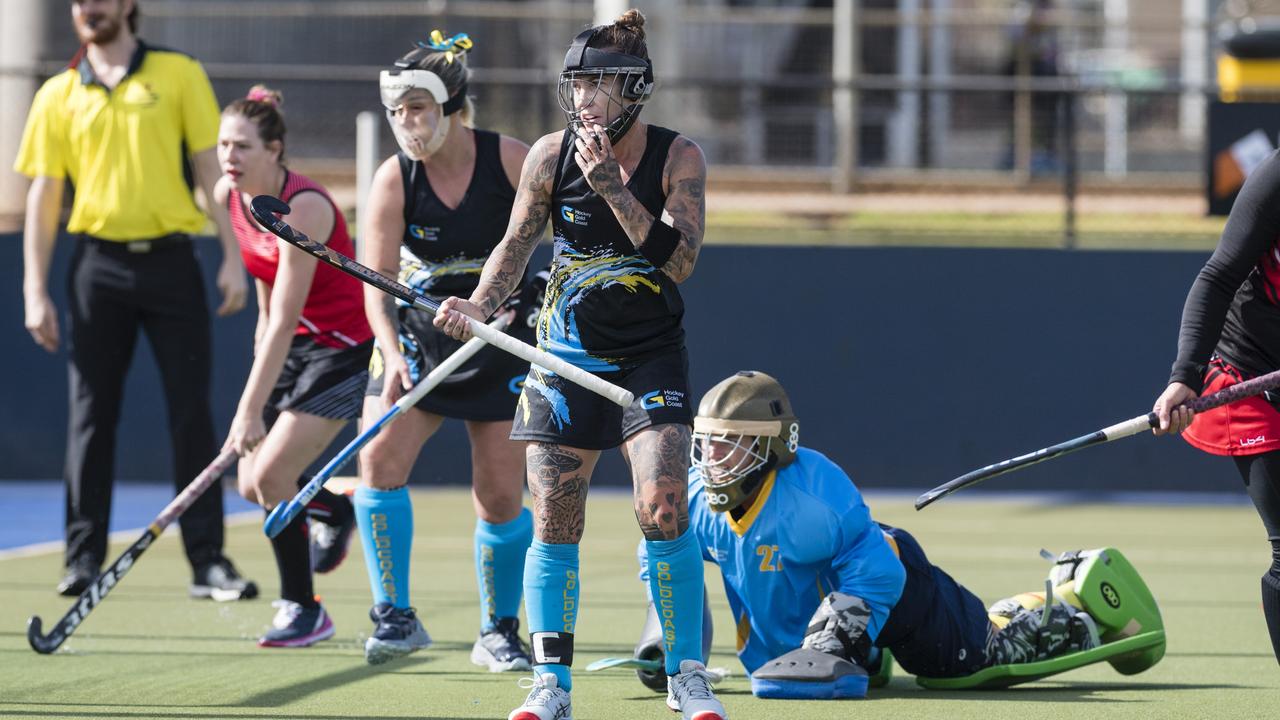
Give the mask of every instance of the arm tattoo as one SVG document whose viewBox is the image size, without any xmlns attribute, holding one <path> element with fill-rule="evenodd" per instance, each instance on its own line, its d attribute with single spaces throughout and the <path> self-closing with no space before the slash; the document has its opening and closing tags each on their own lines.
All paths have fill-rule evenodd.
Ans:
<svg viewBox="0 0 1280 720">
<path fill-rule="evenodd" d="M 545 138 L 535 144 L 524 164 L 508 227 L 502 241 L 494 248 L 483 269 L 479 283 L 471 298 L 488 314 L 492 314 L 510 295 L 520 282 L 529 258 L 542 235 L 550 215 L 552 183 L 555 173 L 558 154 Z"/>
<path fill-rule="evenodd" d="M 662 269 L 678 283 L 691 275 L 699 253 L 705 230 L 705 178 L 687 178 L 676 181 L 668 200 L 666 210 L 673 218 L 673 226 L 681 235 L 681 242 Z"/>
<path fill-rule="evenodd" d="M 635 498 L 635 513 L 644 537 L 650 540 L 675 540 L 689 527 L 688 496 L 688 474 L 691 431 L 687 425 L 665 424 L 644 429 L 627 441 L 627 454 L 631 461 Z"/>
<path fill-rule="evenodd" d="M 679 137 L 672 143 L 663 177 L 669 192 L 664 211 L 672 217 L 672 227 L 681 234 L 681 241 L 669 260 L 660 269 L 677 282 L 682 282 L 691 275 L 702 243 L 705 230 L 705 192 L 706 172 L 705 161 L 698 146 L 684 137 Z M 642 246 L 655 219 L 615 176 L 602 173 L 601 177 L 614 177 L 599 194 L 610 204 L 619 222 L 636 248 Z"/>
<path fill-rule="evenodd" d="M 534 503 L 534 513 L 538 537 L 542 542 L 558 544 L 572 544 L 580 541 L 585 523 L 585 502 L 590 476 L 582 472 L 584 461 L 575 451 L 548 442 L 530 444 L 527 454 L 527 481 Z"/>
</svg>

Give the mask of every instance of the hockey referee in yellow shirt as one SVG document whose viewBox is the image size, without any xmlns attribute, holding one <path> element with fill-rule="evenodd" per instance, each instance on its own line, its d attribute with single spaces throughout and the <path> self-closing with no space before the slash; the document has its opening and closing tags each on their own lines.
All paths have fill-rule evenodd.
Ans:
<svg viewBox="0 0 1280 720">
<path fill-rule="evenodd" d="M 208 198 L 220 173 L 215 154 L 219 109 L 208 79 L 198 61 L 180 53 L 146 45 L 136 37 L 137 0 L 72 0 L 70 14 L 82 47 L 66 70 L 45 82 L 33 101 L 14 169 L 31 178 L 24 232 L 25 324 L 37 344 L 54 353 L 60 344 L 59 326 L 47 285 L 65 182 L 68 178 L 75 190 L 67 232 L 76 238 L 69 276 L 70 417 L 66 458 L 66 575 L 57 589 L 65 595 L 78 595 L 95 579 L 106 556 L 116 438 L 124 382 L 140 329 L 146 332 L 161 373 L 173 446 L 173 482 L 181 490 L 217 453 L 210 403 L 211 359 L 210 319 L 202 278 L 189 235 L 206 226 L 183 172 L 188 153 L 194 175 Z M 194 572 L 191 595 L 227 600 L 256 596 L 256 586 L 241 578 L 222 552 L 224 539 L 222 495 L 217 489 L 202 496 L 180 519 L 184 546 Z M 223 250 L 217 283 L 224 299 L 218 315 L 234 313 L 244 307 L 247 281 L 225 210 L 212 208 Z"/>
</svg>

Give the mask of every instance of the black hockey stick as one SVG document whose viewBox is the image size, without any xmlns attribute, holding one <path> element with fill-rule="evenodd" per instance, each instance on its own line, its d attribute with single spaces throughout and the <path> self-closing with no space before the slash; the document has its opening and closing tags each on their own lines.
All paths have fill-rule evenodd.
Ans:
<svg viewBox="0 0 1280 720">
<path fill-rule="evenodd" d="M 981 468 L 956 478 L 921 495 L 915 500 L 915 509 L 920 510 L 939 499 L 959 490 L 979 483 L 991 478 L 1091 446 L 1134 435 L 1145 430 L 1157 428 L 1159 424 L 1157 416 L 1152 412 L 1058 444 Z M 1280 371 L 1275 371 L 1229 387 L 1210 395 L 1193 399 L 1183 405 L 1197 413 L 1218 407 L 1280 387 Z"/>
<path fill-rule="evenodd" d="M 48 635 L 42 634 L 42 619 L 36 614 L 28 619 L 27 634 L 29 645 L 40 654 L 52 654 L 80 626 L 87 617 L 106 597 L 170 523 L 179 516 L 232 466 L 238 457 L 233 449 L 224 451 L 167 505 L 137 540 L 94 580 Z"/>
<path fill-rule="evenodd" d="M 251 212 L 256 220 L 278 237 L 324 262 L 388 294 L 434 315 L 439 309 L 439 304 L 418 292 L 311 239 L 276 216 L 290 214 L 290 207 L 278 198 L 260 194 L 251 201 Z M 551 371 L 560 376 L 625 408 L 634 400 L 632 393 L 573 365 L 562 359 L 475 320 L 469 319 L 471 333 L 489 344 Z"/>
</svg>

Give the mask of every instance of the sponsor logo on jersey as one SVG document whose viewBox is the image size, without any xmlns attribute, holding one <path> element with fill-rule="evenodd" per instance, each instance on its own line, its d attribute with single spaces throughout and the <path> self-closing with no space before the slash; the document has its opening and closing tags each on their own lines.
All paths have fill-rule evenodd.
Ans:
<svg viewBox="0 0 1280 720">
<path fill-rule="evenodd" d="M 1251 438 L 1243 438 L 1238 441 L 1242 447 L 1248 447 L 1264 443 L 1267 439 L 1265 435 L 1261 435 Z"/>
<path fill-rule="evenodd" d="M 683 408 L 684 404 L 685 393 L 680 391 L 666 390 L 656 390 L 642 396 L 641 403 L 642 409 L 647 410 L 652 410 L 660 407 Z"/>
<path fill-rule="evenodd" d="M 508 386 L 509 390 L 512 394 L 520 395 L 524 386 L 526 375 L 520 375 L 511 379 Z"/>
<path fill-rule="evenodd" d="M 408 233 L 413 237 L 417 239 L 429 242 L 435 242 L 439 240 L 440 227 L 424 226 L 410 224 L 407 229 Z"/>
<path fill-rule="evenodd" d="M 576 209 L 564 204 L 561 208 L 561 215 L 564 220 L 570 223 L 577 225 L 584 226 L 588 225 L 591 213 L 580 209 Z"/>
</svg>

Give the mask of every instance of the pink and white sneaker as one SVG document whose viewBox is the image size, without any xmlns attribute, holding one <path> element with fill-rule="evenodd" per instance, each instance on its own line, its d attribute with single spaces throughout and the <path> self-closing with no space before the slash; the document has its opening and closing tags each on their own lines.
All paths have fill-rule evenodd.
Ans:
<svg viewBox="0 0 1280 720">
<path fill-rule="evenodd" d="M 571 702 L 570 693 L 558 687 L 558 677 L 551 673 L 544 673 L 540 675 L 535 674 L 532 678 L 522 678 L 519 682 L 520 687 L 531 690 L 524 703 L 509 714 L 508 720 L 572 720 Z"/>
<path fill-rule="evenodd" d="M 272 603 L 278 610 L 272 622 L 272 628 L 258 640 L 259 647 L 305 647 L 334 636 L 335 631 L 334 624 L 323 608 L 318 604 L 311 608 L 305 608 L 298 603 L 281 599 Z"/>
</svg>

